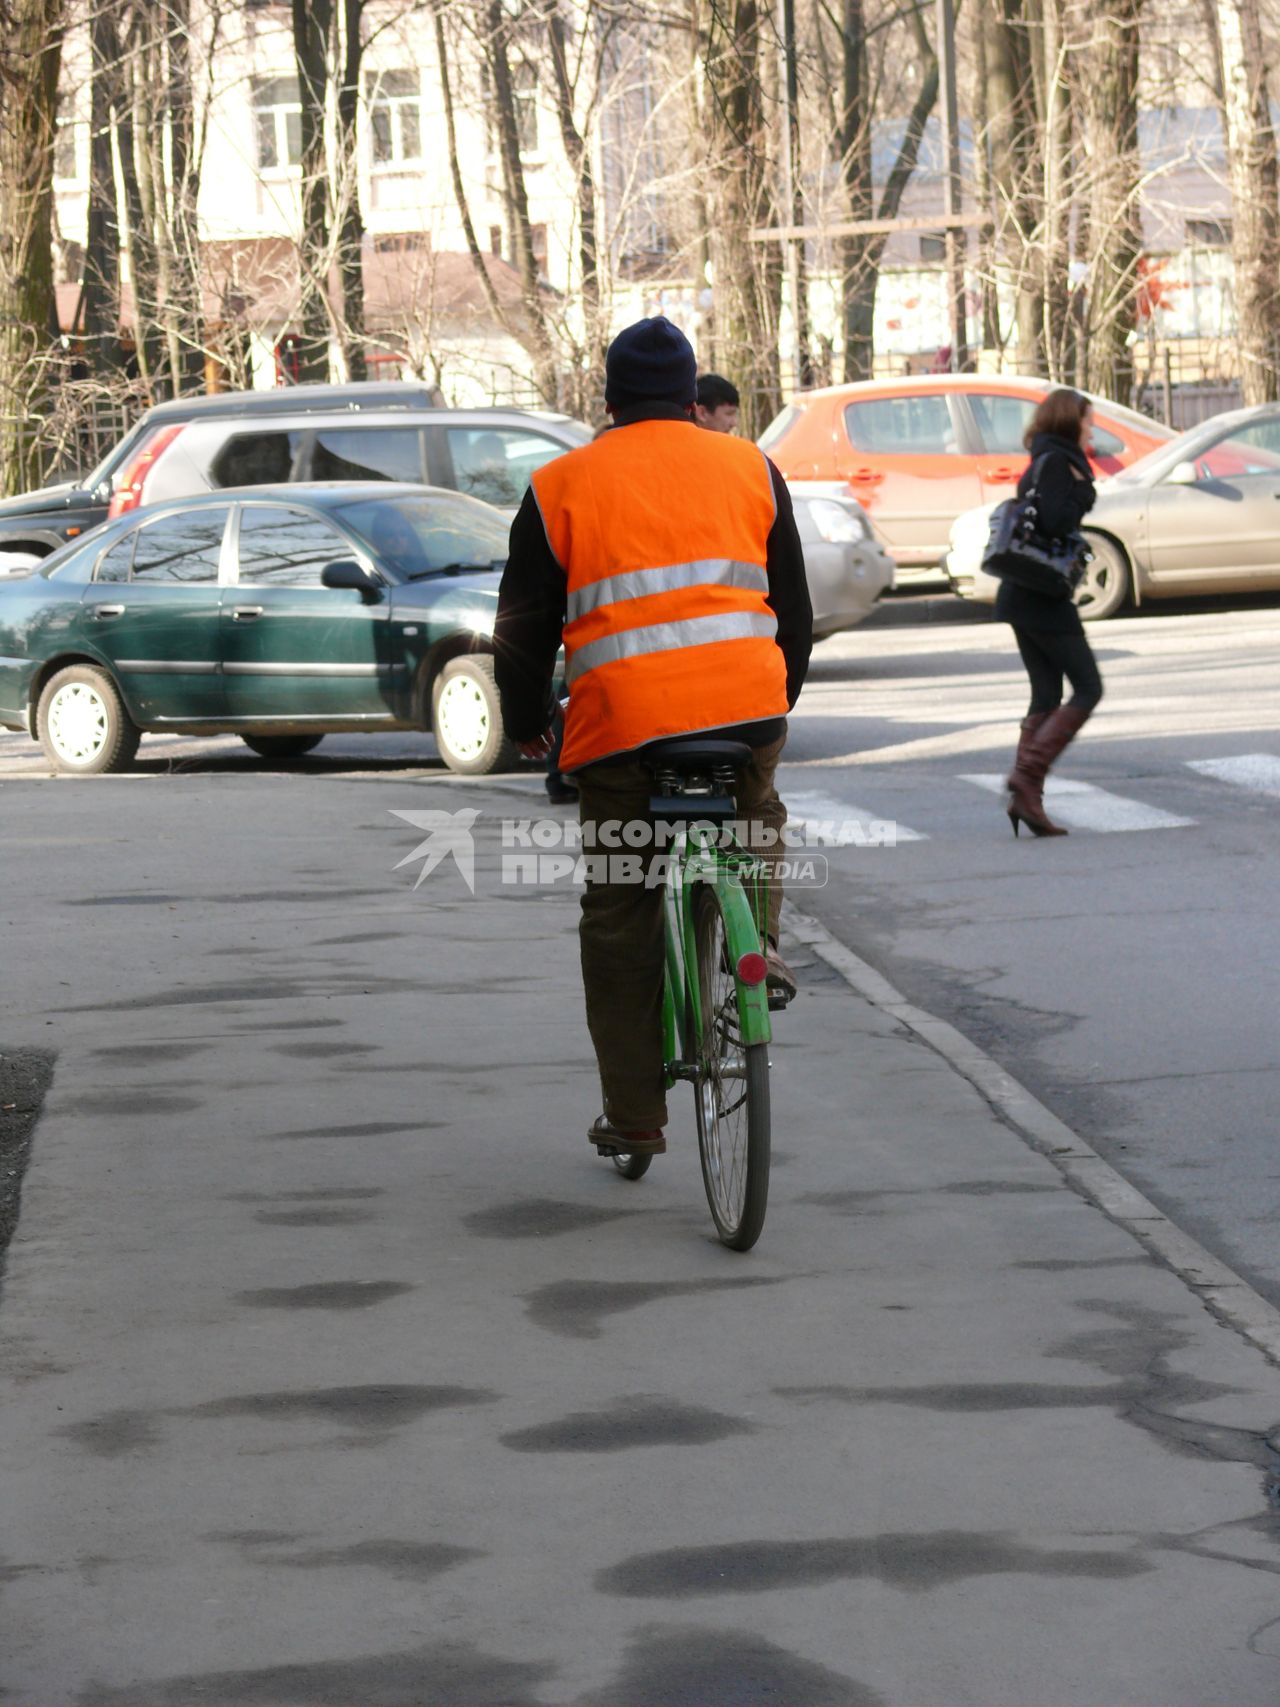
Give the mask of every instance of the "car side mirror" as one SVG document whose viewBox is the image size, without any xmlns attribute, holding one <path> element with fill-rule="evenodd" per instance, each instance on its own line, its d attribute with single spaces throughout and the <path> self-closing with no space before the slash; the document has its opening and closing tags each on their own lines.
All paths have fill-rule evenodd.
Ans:
<svg viewBox="0 0 1280 1707">
<path fill-rule="evenodd" d="M 1166 484 L 1177 485 L 1193 485 L 1197 483 L 1199 477 L 1196 463 L 1191 460 L 1178 461 L 1166 477 Z"/>
<path fill-rule="evenodd" d="M 342 559 L 325 564 L 321 574 L 321 584 L 327 588 L 358 591 L 365 600 L 376 600 L 380 595 L 380 588 L 368 572 L 355 559 Z"/>
</svg>

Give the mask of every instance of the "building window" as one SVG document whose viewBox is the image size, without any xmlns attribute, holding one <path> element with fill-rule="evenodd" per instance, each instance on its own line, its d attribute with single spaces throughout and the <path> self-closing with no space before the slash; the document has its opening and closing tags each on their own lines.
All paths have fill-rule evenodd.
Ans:
<svg viewBox="0 0 1280 1707">
<path fill-rule="evenodd" d="M 946 241 L 944 233 L 928 233 L 920 235 L 919 246 L 920 261 L 924 264 L 935 264 L 944 262 L 946 258 Z"/>
<path fill-rule="evenodd" d="M 422 157 L 420 79 L 417 70 L 390 70 L 368 74 L 366 89 L 369 102 L 373 160 L 376 165 L 420 161 Z"/>
<path fill-rule="evenodd" d="M 1229 218 L 1224 220 L 1208 219 L 1192 219 L 1185 222 L 1186 241 L 1190 244 L 1212 249 L 1227 249 L 1231 247 L 1232 239 L 1232 222 Z"/>
<path fill-rule="evenodd" d="M 275 170 L 296 166 L 301 162 L 301 106 L 298 79 L 294 77 L 253 78 L 252 95 L 258 166 L 260 170 Z"/>
<path fill-rule="evenodd" d="M 490 254 L 502 259 L 503 251 L 503 231 L 500 225 L 489 226 L 489 242 Z"/>
<path fill-rule="evenodd" d="M 377 233 L 373 235 L 372 246 L 375 253 L 383 254 L 406 253 L 431 253 L 431 238 L 429 233 L 424 231 Z"/>
<path fill-rule="evenodd" d="M 512 78 L 516 125 L 519 148 L 522 155 L 538 153 L 537 71 L 533 63 L 522 61 L 513 66 Z"/>
<path fill-rule="evenodd" d="M 544 222 L 530 225 L 530 233 L 532 254 L 537 271 L 544 278 L 547 273 L 548 247 L 548 227 Z"/>
</svg>

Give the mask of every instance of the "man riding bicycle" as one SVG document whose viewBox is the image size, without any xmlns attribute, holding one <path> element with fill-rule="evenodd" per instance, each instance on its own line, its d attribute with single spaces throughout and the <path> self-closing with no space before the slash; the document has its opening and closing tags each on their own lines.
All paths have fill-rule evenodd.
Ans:
<svg viewBox="0 0 1280 1707">
<path fill-rule="evenodd" d="M 569 693 L 561 766 L 578 784 L 585 847 L 600 824 L 646 822 L 653 783 L 644 758 L 655 742 L 693 735 L 737 740 L 752 749 L 737 794 L 738 817 L 765 832 L 752 852 L 775 856 L 786 813 L 773 785 L 789 713 L 803 685 L 812 643 L 812 613 L 788 488 L 770 460 L 751 443 L 693 427 L 697 359 L 686 337 L 665 318 L 656 316 L 621 331 L 607 352 L 605 401 L 614 425 L 593 442 L 538 469 L 513 524 L 494 633 L 496 674 L 506 732 L 529 758 L 546 754 L 557 709 L 551 690 L 556 656 L 563 639 Z M 586 1009 L 604 1094 L 604 1113 L 590 1129 L 591 1143 L 612 1142 L 634 1155 L 663 1153 L 666 1121 L 662 1024 L 664 953 L 662 888 L 644 883 L 588 881 L 582 900 L 580 942 Z M 777 948 L 781 887 L 769 883 L 767 954 L 770 987 L 789 998 L 797 986 Z M 645 871 L 656 850 L 643 850 Z"/>
</svg>

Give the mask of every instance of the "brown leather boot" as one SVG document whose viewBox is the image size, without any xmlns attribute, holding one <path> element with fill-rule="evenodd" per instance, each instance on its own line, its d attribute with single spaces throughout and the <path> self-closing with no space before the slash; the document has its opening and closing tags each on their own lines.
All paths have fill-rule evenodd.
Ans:
<svg viewBox="0 0 1280 1707">
<path fill-rule="evenodd" d="M 1010 799 L 1007 812 L 1016 837 L 1023 822 L 1038 837 L 1067 835 L 1068 831 L 1048 818 L 1043 805 L 1043 785 L 1050 767 L 1073 740 L 1090 715 L 1090 711 L 1066 704 L 1048 714 L 1034 731 L 1020 743 L 1014 769 L 1009 779 Z"/>
<path fill-rule="evenodd" d="M 1020 736 L 1017 750 L 1010 775 L 1006 780 L 1006 787 L 1010 788 L 1014 787 L 1014 776 L 1019 773 L 1030 750 L 1032 739 L 1050 714 L 1049 712 L 1030 712 L 1023 720 L 1020 726 Z"/>
</svg>

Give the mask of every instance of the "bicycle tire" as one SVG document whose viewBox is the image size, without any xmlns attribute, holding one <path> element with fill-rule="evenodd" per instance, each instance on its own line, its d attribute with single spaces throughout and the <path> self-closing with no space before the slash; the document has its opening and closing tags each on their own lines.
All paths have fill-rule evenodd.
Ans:
<svg viewBox="0 0 1280 1707">
<path fill-rule="evenodd" d="M 651 1154 L 617 1153 L 612 1159 L 617 1172 L 625 1179 L 632 1181 L 638 1180 L 646 1174 L 653 1158 Z"/>
<path fill-rule="evenodd" d="M 735 977 L 729 963 L 720 895 L 711 885 L 701 885 L 694 899 L 695 946 L 701 1017 L 695 1097 L 700 1163 L 709 1207 L 720 1241 L 735 1251 L 748 1251 L 758 1240 L 766 1214 L 769 1184 L 771 1136 L 768 1044 L 742 1044 Z M 731 1063 L 731 1077 L 726 1076 L 725 1063 Z"/>
</svg>

